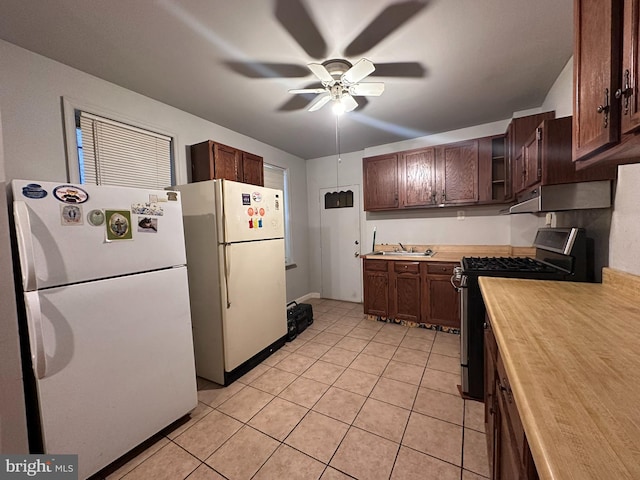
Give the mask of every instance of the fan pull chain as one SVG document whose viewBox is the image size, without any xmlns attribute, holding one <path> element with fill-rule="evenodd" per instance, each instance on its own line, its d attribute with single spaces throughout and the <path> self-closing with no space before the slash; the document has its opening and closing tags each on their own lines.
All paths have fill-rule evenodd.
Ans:
<svg viewBox="0 0 640 480">
<path fill-rule="evenodd" d="M 337 152 L 336 171 L 336 191 L 338 190 L 339 184 L 339 168 L 341 161 L 340 143 L 339 122 L 340 115 L 335 115 L 336 125 L 336 148 Z"/>
</svg>

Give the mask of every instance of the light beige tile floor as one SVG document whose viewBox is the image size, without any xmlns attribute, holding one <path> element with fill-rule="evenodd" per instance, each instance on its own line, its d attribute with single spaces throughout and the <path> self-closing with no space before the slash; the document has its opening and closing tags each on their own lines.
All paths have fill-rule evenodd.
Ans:
<svg viewBox="0 0 640 480">
<path fill-rule="evenodd" d="M 459 362 L 459 336 L 440 332 L 372 321 L 364 318 L 362 305 L 330 300 L 312 299 L 315 321 L 307 330 L 233 384 L 224 388 L 203 379 L 198 378 L 199 404 L 188 422 L 167 431 L 146 449 L 109 475 L 108 479 L 152 478 L 156 480 L 277 479 L 323 480 L 346 479 L 452 480 L 481 479 L 488 475 L 482 403 L 460 399 L 456 385 L 460 383 Z"/>
</svg>

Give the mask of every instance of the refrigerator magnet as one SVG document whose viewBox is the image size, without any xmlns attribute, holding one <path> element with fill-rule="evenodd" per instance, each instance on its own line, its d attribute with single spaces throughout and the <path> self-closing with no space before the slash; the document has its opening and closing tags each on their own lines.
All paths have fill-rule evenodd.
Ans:
<svg viewBox="0 0 640 480">
<path fill-rule="evenodd" d="M 60 201 L 71 204 L 79 204 L 83 203 L 87 201 L 89 197 L 88 193 L 81 188 L 76 186 L 70 185 L 60 185 L 55 187 L 53 191 L 53 195 Z"/>
<path fill-rule="evenodd" d="M 46 197 L 48 193 L 47 191 L 43 189 L 41 185 L 33 183 L 31 183 L 22 188 L 22 193 L 25 197 L 33 199 L 40 199 Z"/>
<path fill-rule="evenodd" d="M 98 209 L 94 209 L 89 212 L 87 216 L 87 219 L 90 225 L 95 226 L 100 226 L 104 224 L 105 220 L 105 215 L 103 211 Z"/>
<path fill-rule="evenodd" d="M 131 205 L 131 210 L 133 214 L 149 216 L 160 216 L 164 215 L 163 207 L 155 203 L 136 203 Z"/>
<path fill-rule="evenodd" d="M 158 223 L 158 219 L 149 217 L 138 217 L 138 226 L 137 231 L 144 233 L 157 233 Z"/>
<path fill-rule="evenodd" d="M 131 220 L 130 211 L 126 210 L 105 210 L 106 221 L 107 241 L 126 240 L 131 240 L 132 238 Z"/>
<path fill-rule="evenodd" d="M 77 226 L 83 224 L 83 219 L 82 208 L 77 205 L 61 205 L 61 224 L 64 226 Z"/>
<path fill-rule="evenodd" d="M 250 194 L 244 193 L 242 195 L 242 205 L 251 205 L 251 199 Z"/>
<path fill-rule="evenodd" d="M 252 198 L 254 202 L 258 203 L 262 201 L 262 194 L 259 192 L 255 192 L 252 194 Z"/>
</svg>

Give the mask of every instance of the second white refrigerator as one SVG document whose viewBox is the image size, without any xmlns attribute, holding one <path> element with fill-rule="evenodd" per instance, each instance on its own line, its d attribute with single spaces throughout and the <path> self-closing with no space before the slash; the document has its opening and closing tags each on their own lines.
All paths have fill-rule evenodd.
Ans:
<svg viewBox="0 0 640 480">
<path fill-rule="evenodd" d="M 181 192 L 183 210 L 196 366 L 197 375 L 223 385 L 231 383 L 284 344 L 287 331 L 283 191 L 225 180 L 212 180 L 173 187 Z"/>
</svg>

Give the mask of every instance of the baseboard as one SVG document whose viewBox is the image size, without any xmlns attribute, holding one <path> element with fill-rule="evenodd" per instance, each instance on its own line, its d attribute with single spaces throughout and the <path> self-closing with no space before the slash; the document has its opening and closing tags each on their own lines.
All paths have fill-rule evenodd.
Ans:
<svg viewBox="0 0 640 480">
<path fill-rule="evenodd" d="M 311 292 L 296 299 L 294 300 L 299 303 L 303 303 L 304 301 L 309 299 L 312 298 L 320 298 L 320 293 L 316 292 Z"/>
</svg>

